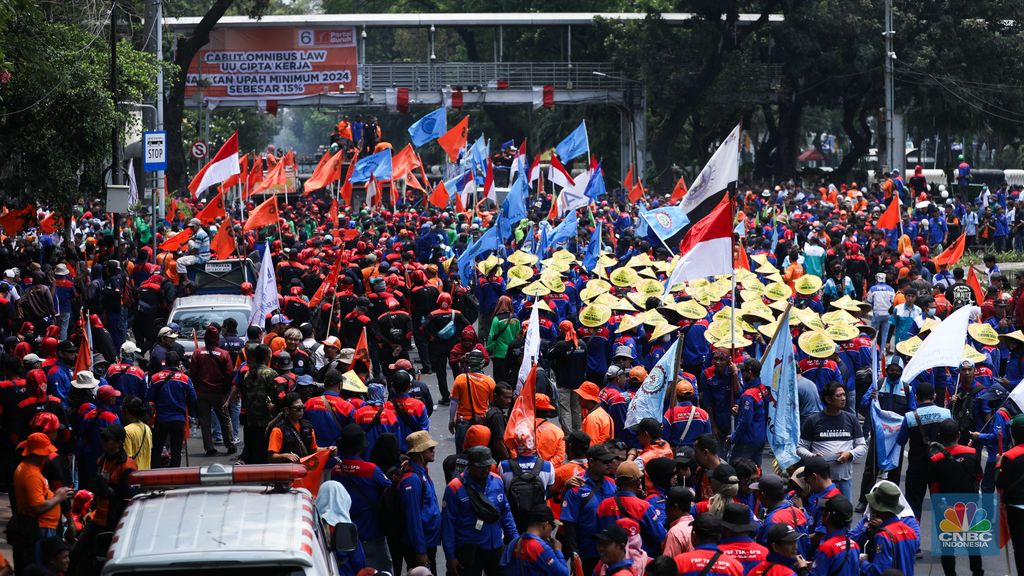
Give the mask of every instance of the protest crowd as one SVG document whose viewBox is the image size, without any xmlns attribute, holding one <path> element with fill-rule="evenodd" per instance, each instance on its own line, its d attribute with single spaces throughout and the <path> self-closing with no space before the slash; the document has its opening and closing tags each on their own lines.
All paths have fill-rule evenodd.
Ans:
<svg viewBox="0 0 1024 576">
<path fill-rule="evenodd" d="M 970 166 L 962 161 L 948 192 L 894 172 L 876 183 L 746 185 L 738 179 L 737 128 L 688 188 L 682 180 L 671 195 L 654 195 L 631 173 L 612 187 L 575 132 L 543 160 L 509 143 L 493 155 L 484 140 L 467 141 L 465 127 L 424 134 L 419 123 L 408 130 L 416 147 L 437 140 L 449 156 L 448 180 L 430 183 L 412 145 L 394 154 L 379 129 L 344 120 L 305 189 L 279 193 L 292 154 L 243 156 L 228 143 L 155 227 L 145 209 L 116 229 L 98 202 L 82 206 L 69 222 L 33 207 L 0 214 L 0 338 L 0 481 L 14 515 L 6 530 L 17 573 L 99 574 L 100 533 L 112 530 L 133 495 L 133 471 L 183 465 L 183 446 L 196 420 L 207 457 L 225 453 L 246 464 L 298 462 L 327 450 L 318 507 L 338 507 L 358 528 L 360 548 L 338 557 L 342 574 L 437 574 L 440 558 L 448 575 L 785 576 L 913 575 L 931 527 L 922 517 L 929 495 L 998 493 L 1018 574 L 1024 564 L 1024 418 L 1014 390 L 1024 373 L 1024 271 L 1009 280 L 992 259 L 980 267 L 960 264 L 966 249 L 1004 249 L 1024 241 L 1024 195 L 1005 186 L 970 199 L 955 186 L 970 181 Z M 252 314 L 188 326 L 166 322 L 176 299 L 203 291 L 197 269 L 210 261 L 249 258 L 260 273 L 237 289 L 253 298 Z M 979 555 L 941 557 L 943 572 L 983 574 Z M 500 168 L 511 183 L 499 203 L 494 174 Z M 439 443 L 453 443 L 453 456 L 435 462 Z"/>
</svg>

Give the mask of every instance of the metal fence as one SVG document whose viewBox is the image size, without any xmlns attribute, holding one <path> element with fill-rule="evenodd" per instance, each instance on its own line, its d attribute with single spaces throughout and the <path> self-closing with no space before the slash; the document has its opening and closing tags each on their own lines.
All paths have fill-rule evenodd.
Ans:
<svg viewBox="0 0 1024 576">
<path fill-rule="evenodd" d="M 401 86 L 413 90 L 433 91 L 455 86 L 467 90 L 475 88 L 484 89 L 496 82 L 506 83 L 508 89 L 529 89 L 535 86 L 552 85 L 561 89 L 598 90 L 624 90 L 631 83 L 609 63 L 520 62 L 476 63 L 433 63 L 376 64 L 364 65 L 364 90 L 372 91 Z"/>
</svg>

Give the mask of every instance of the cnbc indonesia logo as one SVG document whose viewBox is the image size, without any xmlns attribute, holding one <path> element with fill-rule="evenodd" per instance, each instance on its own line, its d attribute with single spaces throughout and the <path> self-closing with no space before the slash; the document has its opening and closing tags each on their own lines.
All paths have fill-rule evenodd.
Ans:
<svg viewBox="0 0 1024 576">
<path fill-rule="evenodd" d="M 994 539 L 992 522 L 988 519 L 986 510 L 977 506 L 975 502 L 958 502 L 947 508 L 938 526 L 939 532 L 938 536 L 943 548 L 987 548 L 992 544 Z"/>
</svg>

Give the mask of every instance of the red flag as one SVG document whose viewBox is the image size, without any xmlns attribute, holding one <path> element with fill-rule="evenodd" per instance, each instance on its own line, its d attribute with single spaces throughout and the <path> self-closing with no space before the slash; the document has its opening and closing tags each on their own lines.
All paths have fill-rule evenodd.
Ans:
<svg viewBox="0 0 1024 576">
<path fill-rule="evenodd" d="M 628 199 L 631 203 L 636 204 L 645 194 L 645 190 L 641 182 L 638 178 L 633 187 L 629 191 Z"/>
<path fill-rule="evenodd" d="M 734 268 L 750 270 L 750 266 L 747 254 L 741 238 L 736 244 L 734 256 Z"/>
<path fill-rule="evenodd" d="M 933 262 L 936 266 L 945 265 L 950 266 L 956 263 L 963 255 L 965 249 L 966 235 L 962 234 L 955 242 L 934 258 Z"/>
<path fill-rule="evenodd" d="M 558 198 L 554 192 L 552 192 L 552 201 L 547 216 L 547 220 L 553 224 L 558 222 L 559 217 Z"/>
<path fill-rule="evenodd" d="M 172 252 L 176 251 L 188 241 L 192 236 L 193 232 L 191 228 L 186 228 L 186 229 L 163 241 L 159 246 L 160 249 L 164 251 Z"/>
<path fill-rule="evenodd" d="M 260 194 L 268 191 L 273 192 L 277 191 L 270 189 L 274 188 L 286 186 L 287 182 L 285 171 L 287 165 L 284 161 L 280 161 L 270 170 L 266 176 L 251 192 L 251 194 Z"/>
<path fill-rule="evenodd" d="M 680 176 L 671 195 L 670 200 L 670 204 L 676 204 L 686 196 L 688 189 L 683 176 Z"/>
<path fill-rule="evenodd" d="M 91 344 L 88 337 L 88 329 L 87 324 L 89 315 L 83 312 L 80 316 L 79 327 L 81 331 L 81 335 L 78 352 L 74 367 L 74 371 L 75 375 L 82 371 L 87 371 L 92 369 L 92 359 Z"/>
<path fill-rule="evenodd" d="M 228 217 L 223 223 L 212 240 L 210 246 L 211 250 L 215 255 L 217 259 L 224 260 L 230 258 L 232 254 L 236 251 L 236 243 L 231 228 L 231 221 Z"/>
<path fill-rule="evenodd" d="M 368 346 L 367 339 L 366 328 L 364 327 L 354 350 L 354 353 L 352 365 L 361 360 L 367 367 L 367 371 L 371 373 L 373 372 L 371 359 Z"/>
<path fill-rule="evenodd" d="M 623 181 L 623 188 L 627 190 L 632 190 L 634 184 L 633 179 L 634 175 L 633 174 L 634 170 L 632 165 L 630 165 Z"/>
<path fill-rule="evenodd" d="M 979 305 L 984 302 L 984 294 L 977 276 L 975 272 L 974 266 L 968 266 L 968 272 L 966 280 L 966 284 L 971 287 L 975 296 L 977 304 Z"/>
<path fill-rule="evenodd" d="M 462 200 L 462 195 L 459 193 L 455 193 L 455 206 L 457 213 L 465 213 L 466 209 Z M 442 181 L 439 185 L 443 185 Z"/>
<path fill-rule="evenodd" d="M 314 308 L 322 302 L 329 289 L 335 289 L 337 285 L 337 279 L 340 271 L 342 260 L 342 252 L 339 251 L 338 256 L 330 271 L 315 294 L 310 300 L 308 304 L 308 308 Z"/>
<path fill-rule="evenodd" d="M 438 143 L 447 154 L 450 161 L 455 161 L 458 157 L 459 151 L 466 146 L 468 139 L 468 126 L 469 116 L 467 115 L 451 129 L 437 139 Z"/>
<path fill-rule="evenodd" d="M 503 435 L 503 443 L 511 450 L 524 447 L 531 451 L 536 451 L 535 421 L 536 417 L 535 403 L 536 383 L 536 365 L 534 362 L 511 411 Z"/>
<path fill-rule="evenodd" d="M 293 481 L 293 487 L 307 489 L 315 499 L 316 498 L 323 476 L 323 471 L 327 463 L 332 460 L 332 454 L 330 449 L 326 448 L 319 448 L 316 452 L 300 459 L 299 464 L 303 466 L 307 470 L 306 475 Z"/>
<path fill-rule="evenodd" d="M 342 199 L 347 205 L 352 206 L 352 187 L 351 178 L 353 175 L 355 166 L 359 156 L 358 149 L 351 159 L 348 167 L 343 185 L 340 191 L 340 195 Z"/>
<path fill-rule="evenodd" d="M 224 192 L 221 191 L 211 199 L 207 206 L 193 216 L 198 219 L 204 224 L 208 224 L 215 221 L 218 217 L 222 218 L 226 217 L 226 213 L 224 203 Z"/>
<path fill-rule="evenodd" d="M 878 219 L 876 225 L 878 228 L 893 229 L 898 228 L 901 220 L 900 215 L 899 196 L 895 194 L 890 204 L 883 214 Z"/>
<path fill-rule="evenodd" d="M 248 198 L 251 193 L 259 184 L 263 179 L 263 166 L 262 157 L 256 154 L 252 169 L 249 172 L 246 180 L 243 194 L 243 198 Z"/>
<path fill-rule="evenodd" d="M 36 207 L 32 204 L 27 204 L 23 209 L 12 209 L 2 216 L 0 216 L 0 226 L 3 226 L 5 233 L 10 236 L 14 236 L 24 229 L 34 224 L 36 219 Z"/>
<path fill-rule="evenodd" d="M 430 204 L 442 210 L 446 208 L 450 201 L 450 196 L 443 181 L 440 181 L 430 195 L 429 200 Z"/>
<path fill-rule="evenodd" d="M 52 234 L 63 228 L 64 225 L 62 217 L 58 216 L 56 210 L 47 215 L 39 222 L 39 226 L 42 233 L 47 234 Z"/>
<path fill-rule="evenodd" d="M 250 214 L 242 228 L 246 231 L 254 230 L 264 226 L 274 225 L 278 223 L 278 212 L 277 197 L 273 196 L 255 208 Z"/>
<path fill-rule="evenodd" d="M 339 223 L 339 209 L 337 199 L 332 199 L 330 207 L 328 212 L 328 216 L 332 224 L 333 228 L 338 228 L 340 224 Z"/>
</svg>

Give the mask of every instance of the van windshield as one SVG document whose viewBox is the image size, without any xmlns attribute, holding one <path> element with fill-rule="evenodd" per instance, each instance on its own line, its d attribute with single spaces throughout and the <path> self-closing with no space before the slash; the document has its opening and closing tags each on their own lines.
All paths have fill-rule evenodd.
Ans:
<svg viewBox="0 0 1024 576">
<path fill-rule="evenodd" d="M 186 574 L 190 576 L 304 576 L 303 568 L 284 566 L 256 567 L 248 566 L 228 567 L 220 566 L 205 568 L 200 568 L 192 566 L 178 568 L 170 568 L 157 571 L 131 572 L 118 572 L 113 576 L 136 576 L 140 574 L 147 576 L 177 576 Z"/>
<path fill-rule="evenodd" d="M 205 332 L 206 327 L 214 322 L 223 327 L 224 320 L 230 317 L 235 319 L 238 326 L 247 326 L 248 320 L 248 312 L 241 309 L 219 309 L 217 310 L 182 310 L 178 311 L 172 321 L 177 323 L 180 327 L 180 338 L 191 339 L 194 331 L 197 338 L 202 338 Z"/>
</svg>

